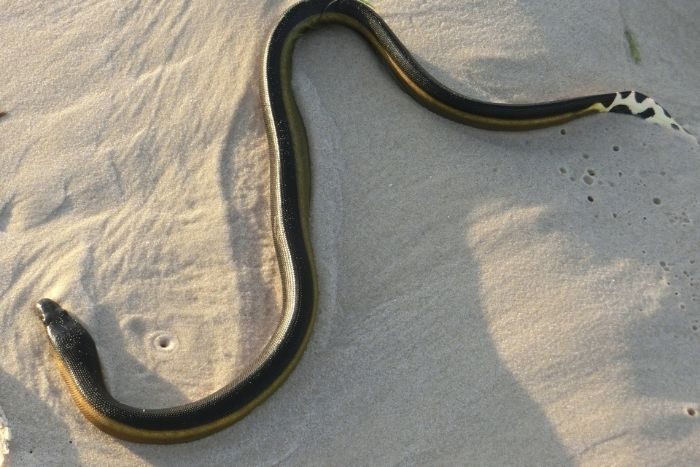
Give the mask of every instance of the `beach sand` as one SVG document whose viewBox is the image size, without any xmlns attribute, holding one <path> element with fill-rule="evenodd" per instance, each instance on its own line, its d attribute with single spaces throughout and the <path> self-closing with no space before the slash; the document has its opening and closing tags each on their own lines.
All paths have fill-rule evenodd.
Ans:
<svg viewBox="0 0 700 467">
<path fill-rule="evenodd" d="M 49 354 L 48 340 L 31 306 L 42 297 L 54 298 L 79 318 L 95 337 L 110 390 L 123 403 L 158 408 L 197 399 L 223 386 L 260 352 L 279 320 L 280 286 L 270 230 L 268 147 L 259 95 L 261 53 L 269 32 L 290 1 L 189 2 L 6 1 L 0 13 L 0 109 L 9 112 L 0 122 L 0 402 L 12 431 L 7 465 L 700 465 L 700 374 L 696 368 L 700 357 L 700 146 L 671 131 L 623 115 L 599 115 L 548 129 L 522 133 L 490 132 L 458 125 L 430 113 L 402 92 L 360 36 L 340 27 L 328 27 L 300 39 L 294 59 L 294 85 L 309 134 L 313 168 L 312 231 L 320 284 L 320 313 L 308 350 L 289 379 L 271 398 L 234 426 L 194 443 L 171 446 L 140 445 L 112 439 L 87 422 L 73 404 Z M 597 3 L 557 1 L 374 0 L 375 6 L 406 45 L 436 78 L 467 96 L 492 101 L 526 103 L 635 88 L 657 99 L 693 134 L 700 135 L 700 6 L 696 0 L 638 0 Z"/>
</svg>

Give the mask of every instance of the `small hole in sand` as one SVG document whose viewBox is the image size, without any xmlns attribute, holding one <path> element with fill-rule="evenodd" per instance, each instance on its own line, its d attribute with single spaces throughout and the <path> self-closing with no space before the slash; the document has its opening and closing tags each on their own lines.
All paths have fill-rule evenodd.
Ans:
<svg viewBox="0 0 700 467">
<path fill-rule="evenodd" d="M 566 129 L 561 128 L 563 129 L 560 130 L 560 134 L 562 135 L 566 135 Z"/>
<path fill-rule="evenodd" d="M 657 197 L 653 198 L 653 203 L 656 205 L 660 205 L 661 203 L 661 202 L 660 198 L 655 198 Z"/>
<path fill-rule="evenodd" d="M 581 156 L 585 159 L 589 159 L 591 157 L 587 154 L 585 153 Z"/>
<path fill-rule="evenodd" d="M 165 331 L 162 331 L 155 334 L 156 335 L 151 335 L 150 340 L 154 348 L 159 351 L 170 352 L 174 351 L 178 346 L 178 341 L 177 337 Z"/>
<path fill-rule="evenodd" d="M 563 168 L 563 167 L 559 169 L 560 173 L 562 174 L 566 174 L 567 172 L 566 168 Z"/>
<path fill-rule="evenodd" d="M 588 196 L 587 198 L 589 202 L 594 202 L 594 198 L 592 196 Z"/>
<path fill-rule="evenodd" d="M 694 408 L 687 408 L 686 411 L 689 416 L 696 416 L 697 412 Z"/>
<path fill-rule="evenodd" d="M 620 150 L 620 147 L 616 145 L 611 149 L 616 152 Z"/>
<path fill-rule="evenodd" d="M 592 169 L 588 169 L 587 171 L 590 176 L 595 176 L 595 171 Z"/>
</svg>

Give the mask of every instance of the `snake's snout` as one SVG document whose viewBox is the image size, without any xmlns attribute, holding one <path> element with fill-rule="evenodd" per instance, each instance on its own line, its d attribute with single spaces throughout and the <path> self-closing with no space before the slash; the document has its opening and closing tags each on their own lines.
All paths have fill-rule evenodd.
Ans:
<svg viewBox="0 0 700 467">
<path fill-rule="evenodd" d="M 56 319 L 61 316 L 65 312 L 57 303 L 50 299 L 45 298 L 37 302 L 36 306 L 37 312 L 44 325 L 48 326 L 50 324 Z"/>
</svg>

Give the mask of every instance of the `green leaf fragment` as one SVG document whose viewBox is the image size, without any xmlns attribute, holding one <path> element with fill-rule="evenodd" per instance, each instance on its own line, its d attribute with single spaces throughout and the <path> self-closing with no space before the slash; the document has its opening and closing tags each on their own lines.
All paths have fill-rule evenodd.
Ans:
<svg viewBox="0 0 700 467">
<path fill-rule="evenodd" d="M 641 61 L 641 56 L 639 48 L 635 39 L 634 35 L 630 29 L 625 29 L 624 34 L 629 47 L 631 56 L 635 64 L 639 64 Z"/>
</svg>

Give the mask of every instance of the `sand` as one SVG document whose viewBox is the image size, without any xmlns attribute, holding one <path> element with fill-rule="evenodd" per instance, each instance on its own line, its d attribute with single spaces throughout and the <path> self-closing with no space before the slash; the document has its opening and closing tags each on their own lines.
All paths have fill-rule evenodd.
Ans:
<svg viewBox="0 0 700 467">
<path fill-rule="evenodd" d="M 553 128 L 524 133 L 493 133 L 448 122 L 420 107 L 397 87 L 363 40 L 348 30 L 332 26 L 301 39 L 296 53 L 294 83 L 309 133 L 313 164 L 313 238 L 321 285 L 320 314 L 309 349 L 288 382 L 252 414 L 232 427 L 193 444 L 151 447 L 114 440 L 86 422 L 73 404 L 57 372 L 32 304 L 43 296 L 58 300 L 84 323 L 97 341 L 109 386 L 119 401 L 158 408 L 200 398 L 226 383 L 261 350 L 279 318 L 279 284 L 269 225 L 267 142 L 259 98 L 259 65 L 266 36 L 290 1 L 189 2 L 6 1 L 0 9 L 0 109 L 9 112 L 0 122 L 0 403 L 12 428 L 8 465 L 690 465 L 700 463 L 699 373 L 700 343 L 700 203 L 700 147 L 670 131 L 621 115 L 599 115 Z M 692 134 L 700 135 L 700 7 L 695 0 L 588 2 L 544 1 L 374 0 L 377 9 L 431 73 L 463 94 L 486 100 L 525 103 L 631 88 L 655 96 Z"/>
<path fill-rule="evenodd" d="M 11 431 L 9 427 L 9 424 L 1 407 L 0 408 L 0 465 L 4 464 L 5 455 L 9 454 L 9 442 L 11 439 Z"/>
</svg>

